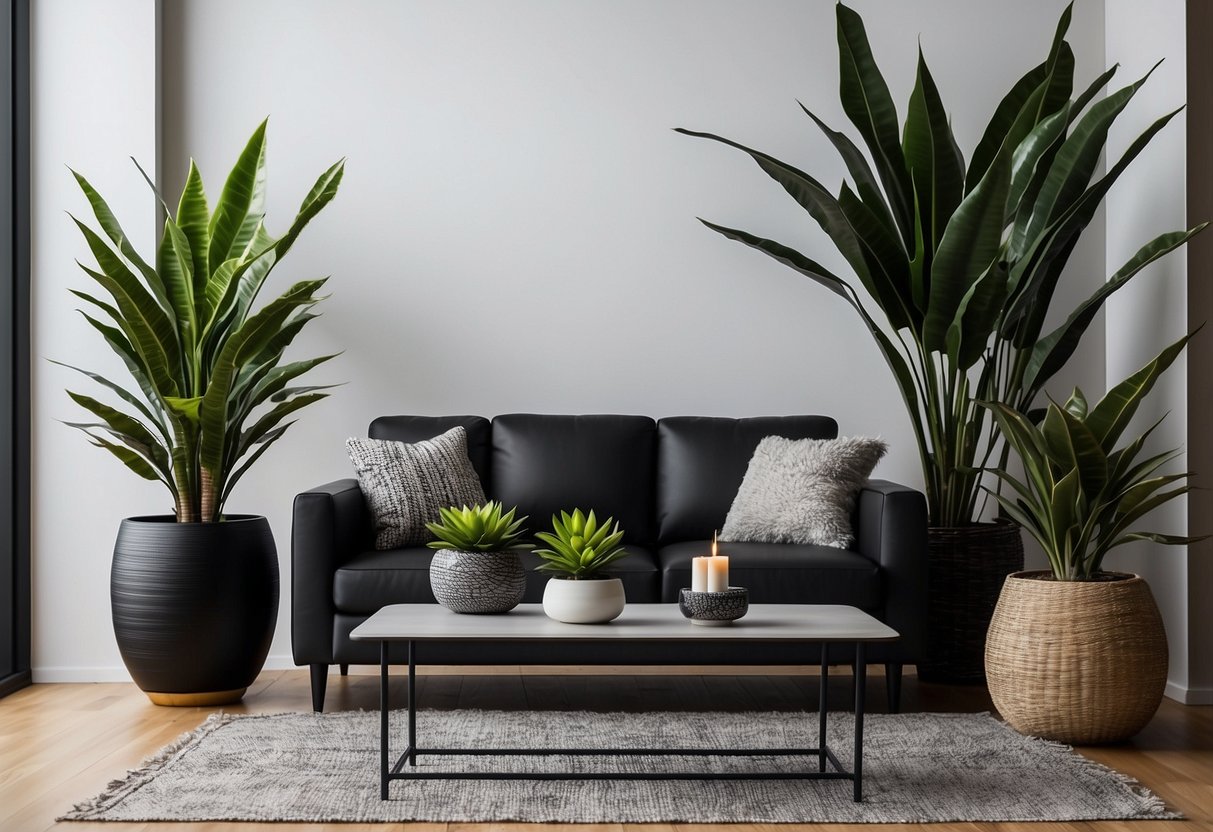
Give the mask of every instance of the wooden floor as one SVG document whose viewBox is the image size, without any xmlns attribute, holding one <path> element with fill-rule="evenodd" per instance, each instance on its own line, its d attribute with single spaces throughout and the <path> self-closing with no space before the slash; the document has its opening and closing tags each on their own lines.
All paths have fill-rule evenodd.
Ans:
<svg viewBox="0 0 1213 832">
<path fill-rule="evenodd" d="M 421 824 L 55 823 L 53 819 L 77 801 L 91 796 L 175 737 L 197 726 L 212 709 L 156 707 L 131 684 L 35 685 L 0 700 L 0 832 L 135 832 L 195 832 L 293 830 L 447 832 L 521 832 L 526 824 Z M 548 670 L 511 667 L 474 675 L 437 671 L 419 678 L 418 693 L 422 707 L 623 710 L 633 709 L 727 710 L 816 708 L 816 678 L 770 674 L 760 669 L 741 675 L 707 675 L 626 669 L 605 677 L 574 668 L 556 677 Z M 1137 778 L 1189 818 L 1185 821 L 1121 822 L 1054 824 L 943 824 L 934 827 L 957 832 L 1213 832 L 1213 707 L 1186 707 L 1167 700 L 1146 730 L 1127 746 L 1082 750 L 1090 757 Z M 307 671 L 264 672 L 241 705 L 227 710 L 248 713 L 302 711 L 310 709 Z M 908 675 L 903 700 L 906 711 L 979 711 L 991 709 L 985 690 L 920 684 Z M 358 672 L 346 678 L 331 676 L 326 711 L 377 707 L 377 677 Z M 830 706 L 845 708 L 851 683 L 842 669 L 831 681 Z M 602 832 L 681 832 L 679 827 L 601 825 Z M 884 710 L 883 680 L 874 674 L 869 683 L 870 710 Z M 756 832 L 792 832 L 800 827 L 726 827 Z M 393 678 L 393 696 L 404 701 L 403 678 Z M 841 826 L 825 832 L 847 832 Z"/>
</svg>

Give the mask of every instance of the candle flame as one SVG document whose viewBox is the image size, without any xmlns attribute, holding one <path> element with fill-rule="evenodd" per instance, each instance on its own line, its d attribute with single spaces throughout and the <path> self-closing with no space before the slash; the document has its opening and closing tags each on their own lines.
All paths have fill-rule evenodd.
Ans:
<svg viewBox="0 0 1213 832">
<path fill-rule="evenodd" d="M 717 542 L 718 532 L 714 531 L 712 546 L 712 556 L 715 557 L 718 555 L 718 549 Z"/>
</svg>

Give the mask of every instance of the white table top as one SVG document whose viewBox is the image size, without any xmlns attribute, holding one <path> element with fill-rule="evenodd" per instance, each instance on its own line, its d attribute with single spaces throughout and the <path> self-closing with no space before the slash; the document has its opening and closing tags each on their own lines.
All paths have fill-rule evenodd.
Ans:
<svg viewBox="0 0 1213 832">
<path fill-rule="evenodd" d="M 708 627 L 695 625 L 683 617 L 676 604 L 628 604 L 621 616 L 608 624 L 590 625 L 565 624 L 546 617 L 540 604 L 523 604 L 508 613 L 492 615 L 456 614 L 436 604 L 403 604 L 384 607 L 353 630 L 350 638 L 362 641 L 538 641 L 559 640 L 582 641 L 705 641 L 710 642 L 753 641 L 872 642 L 897 640 L 899 633 L 856 607 L 837 605 L 751 605 L 746 616 L 729 626 Z"/>
</svg>

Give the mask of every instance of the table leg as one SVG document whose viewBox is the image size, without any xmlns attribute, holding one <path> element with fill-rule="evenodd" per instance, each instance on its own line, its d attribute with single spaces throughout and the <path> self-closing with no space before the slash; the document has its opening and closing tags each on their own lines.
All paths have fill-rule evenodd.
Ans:
<svg viewBox="0 0 1213 832">
<path fill-rule="evenodd" d="M 411 767 L 416 765 L 416 679 L 415 656 L 415 642 L 411 640 L 408 643 L 408 734 L 409 750 L 408 763 Z"/>
<path fill-rule="evenodd" d="M 381 774 L 380 792 L 381 800 L 388 800 L 389 776 L 389 721 L 388 684 L 389 680 L 388 671 L 388 641 L 382 641 L 380 647 L 380 740 Z"/>
<path fill-rule="evenodd" d="M 866 669 L 865 646 L 862 642 L 857 642 L 855 648 L 855 708 L 853 782 L 854 787 L 853 798 L 855 802 L 862 802 L 862 764 L 864 709 L 866 680 Z"/>
<path fill-rule="evenodd" d="M 827 710 L 829 666 L 828 661 L 828 645 L 824 643 L 821 646 L 819 688 L 819 740 L 818 744 L 819 754 L 819 772 L 825 772 L 827 765 Z"/>
</svg>

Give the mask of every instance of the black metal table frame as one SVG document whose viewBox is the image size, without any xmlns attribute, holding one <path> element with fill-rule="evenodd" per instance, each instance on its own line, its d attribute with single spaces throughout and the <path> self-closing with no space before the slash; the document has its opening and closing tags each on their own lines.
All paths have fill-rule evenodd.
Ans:
<svg viewBox="0 0 1213 832">
<path fill-rule="evenodd" d="M 520 780 L 851 780 L 853 784 L 853 801 L 862 802 L 862 759 L 866 663 L 864 642 L 855 642 L 854 691 L 854 756 L 852 769 L 847 771 L 827 744 L 828 643 L 821 643 L 818 724 L 818 747 L 811 748 L 712 749 L 708 748 L 656 749 L 479 748 L 475 749 L 418 748 L 416 734 L 416 641 L 408 640 L 408 746 L 394 763 L 390 765 L 388 640 L 381 640 L 380 648 L 380 798 L 387 801 L 391 780 L 448 779 Z M 711 756 L 817 757 L 817 771 L 701 772 L 449 772 L 417 771 L 417 757 L 423 756 Z"/>
</svg>

